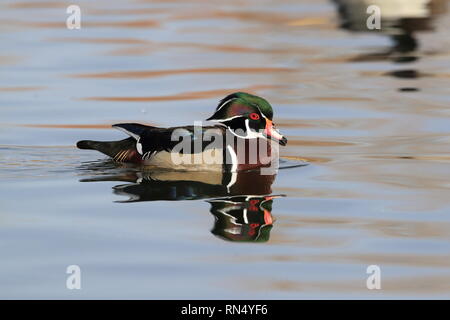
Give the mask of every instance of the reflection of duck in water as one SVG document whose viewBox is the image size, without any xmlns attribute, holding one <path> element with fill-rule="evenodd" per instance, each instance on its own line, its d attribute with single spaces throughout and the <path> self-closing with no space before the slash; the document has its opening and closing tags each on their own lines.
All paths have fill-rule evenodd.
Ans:
<svg viewBox="0 0 450 320">
<path fill-rule="evenodd" d="M 332 0 L 338 7 L 341 28 L 356 32 L 378 32 L 389 36 L 393 41 L 393 46 L 386 52 L 363 55 L 353 59 L 356 61 L 366 61 L 392 59 L 397 62 L 408 62 L 415 61 L 417 58 L 413 56 L 404 56 L 405 54 L 414 52 L 418 47 L 418 43 L 413 33 L 420 31 L 429 31 L 433 30 L 431 23 L 436 14 L 440 13 L 445 11 L 446 0 Z M 371 13 L 367 13 L 367 8 L 372 5 L 379 7 L 381 12 L 381 29 L 370 30 L 367 26 L 367 21 Z"/>
<path fill-rule="evenodd" d="M 147 173 L 137 172 L 134 179 L 130 176 L 127 177 L 128 181 L 133 183 L 118 185 L 113 188 L 116 195 L 129 196 L 130 199 L 119 202 L 130 202 L 167 200 L 191 200 L 206 199 L 246 194 L 259 195 L 266 195 L 271 193 L 271 187 L 276 175 L 261 175 L 259 171 L 254 171 L 235 173 L 226 173 L 215 176 L 210 173 L 204 172 L 197 172 L 194 174 L 190 172 L 170 172 L 155 172 Z"/>
<path fill-rule="evenodd" d="M 273 226 L 272 209 L 272 202 L 275 196 L 234 196 L 236 197 L 221 198 L 207 201 L 212 205 L 210 211 L 215 217 L 215 223 L 211 232 L 215 235 L 221 238 L 232 241 L 242 241 L 265 242 L 269 240 L 270 232 Z"/>
<path fill-rule="evenodd" d="M 129 162 L 147 166 L 172 170 L 207 171 L 221 171 L 225 170 L 235 172 L 263 167 L 272 166 L 272 160 L 278 161 L 277 145 L 286 145 L 287 139 L 276 130 L 273 121 L 273 111 L 271 105 L 263 98 L 242 92 L 238 92 L 229 95 L 221 100 L 214 113 L 208 120 L 216 124 L 211 126 L 188 126 L 168 128 L 159 128 L 133 123 L 119 124 L 112 126 L 127 133 L 130 138 L 119 141 L 104 142 L 94 141 L 78 141 L 77 146 L 81 149 L 92 149 L 97 150 L 109 156 L 118 162 Z"/>
<path fill-rule="evenodd" d="M 99 175 L 80 181 L 84 182 L 105 181 L 121 181 L 130 183 L 116 185 L 113 189 L 115 194 L 128 197 L 128 199 L 118 202 L 130 202 L 168 200 L 187 200 L 206 199 L 211 205 L 210 212 L 215 216 L 215 223 L 211 232 L 221 238 L 233 241 L 254 241 L 261 242 L 268 241 L 273 223 L 271 211 L 273 199 L 278 196 L 271 196 L 271 187 L 276 175 L 262 175 L 260 171 L 251 171 L 235 173 L 230 172 L 215 176 L 209 172 L 154 171 L 150 172 L 136 171 L 127 171 L 114 175 Z M 98 174 L 100 165 L 88 165 L 81 169 Z"/>
</svg>

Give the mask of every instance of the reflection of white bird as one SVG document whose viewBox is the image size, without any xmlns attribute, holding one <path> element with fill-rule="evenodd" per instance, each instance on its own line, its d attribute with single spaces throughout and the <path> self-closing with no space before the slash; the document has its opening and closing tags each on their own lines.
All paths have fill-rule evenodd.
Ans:
<svg viewBox="0 0 450 320">
<path fill-rule="evenodd" d="M 412 19 L 418 22 L 423 19 L 428 20 L 435 12 L 437 7 L 441 12 L 445 7 L 447 0 L 331 0 L 338 5 L 338 9 L 342 22 L 342 26 L 347 29 L 354 31 L 371 31 L 367 28 L 366 21 L 370 14 L 366 12 L 368 7 L 374 5 L 380 8 L 381 14 L 382 28 L 381 32 L 393 34 L 401 33 L 402 25 L 402 21 Z M 423 23 L 416 23 L 415 27 L 410 25 L 411 31 L 420 30 L 429 30 L 428 25 Z"/>
<path fill-rule="evenodd" d="M 447 0 L 330 0 L 337 4 L 341 28 L 356 32 L 378 32 L 390 36 L 393 40 L 395 44 L 391 51 L 384 54 L 389 54 L 393 52 L 409 52 L 414 51 L 417 47 L 417 42 L 412 33 L 418 31 L 425 31 L 433 29 L 430 23 L 437 13 L 441 13 L 446 11 Z M 374 13 L 367 9 L 371 6 L 377 6 L 380 10 L 380 29 L 369 29 L 367 24 L 369 17 Z"/>
<path fill-rule="evenodd" d="M 429 5 L 432 0 L 363 0 L 359 2 L 363 2 L 366 7 L 373 5 L 378 6 L 381 10 L 383 19 L 393 19 L 416 18 L 422 18 L 430 16 L 430 9 Z"/>
</svg>

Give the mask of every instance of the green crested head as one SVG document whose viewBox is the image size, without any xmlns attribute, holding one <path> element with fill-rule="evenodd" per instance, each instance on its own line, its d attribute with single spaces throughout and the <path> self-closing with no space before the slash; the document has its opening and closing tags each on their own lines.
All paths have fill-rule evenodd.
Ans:
<svg viewBox="0 0 450 320">
<path fill-rule="evenodd" d="M 282 145 L 286 145 L 287 139 L 278 132 L 275 127 L 273 121 L 273 110 L 270 104 L 263 98 L 243 92 L 236 92 L 222 99 L 216 109 L 213 115 L 206 120 L 217 122 L 227 127 L 235 135 L 245 139 L 261 138 L 270 139 L 276 141 Z"/>
<path fill-rule="evenodd" d="M 237 116 L 244 116 L 253 113 L 261 113 L 266 119 L 272 120 L 273 116 L 273 112 L 272 107 L 265 99 L 248 93 L 242 92 L 237 92 L 229 95 L 220 101 L 218 105 L 214 114 L 208 120 L 222 120 L 231 118 Z"/>
</svg>

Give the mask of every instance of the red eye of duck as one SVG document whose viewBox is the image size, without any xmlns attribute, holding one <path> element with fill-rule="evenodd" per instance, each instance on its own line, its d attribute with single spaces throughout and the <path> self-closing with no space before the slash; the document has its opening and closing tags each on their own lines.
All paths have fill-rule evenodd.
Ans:
<svg viewBox="0 0 450 320">
<path fill-rule="evenodd" d="M 251 120 L 259 120 L 260 118 L 260 116 L 256 113 L 251 113 L 249 116 Z"/>
</svg>

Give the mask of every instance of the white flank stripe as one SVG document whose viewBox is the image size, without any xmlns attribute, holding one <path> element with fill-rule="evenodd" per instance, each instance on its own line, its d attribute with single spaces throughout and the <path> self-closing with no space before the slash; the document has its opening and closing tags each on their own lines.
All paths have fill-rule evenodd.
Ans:
<svg viewBox="0 0 450 320">
<path fill-rule="evenodd" d="M 230 181 L 227 186 L 227 190 L 229 191 L 229 188 L 235 184 L 237 179 L 237 175 L 238 161 L 237 155 L 230 144 L 227 147 L 228 152 L 230 153 L 232 164 L 231 170 L 232 174 Z"/>
<path fill-rule="evenodd" d="M 142 155 L 143 151 L 142 148 L 142 144 L 139 142 L 140 138 L 137 140 L 136 146 L 136 150 L 137 148 L 138 153 Z"/>
</svg>

